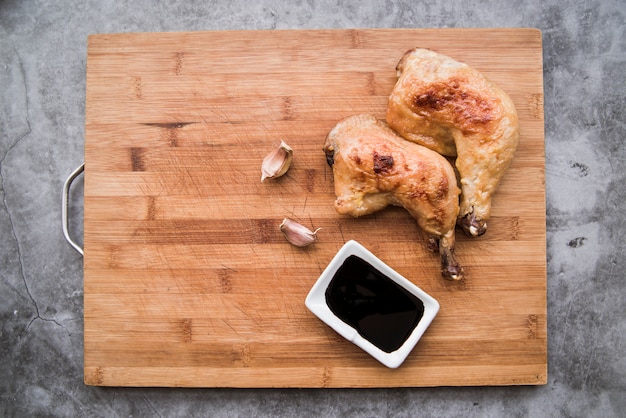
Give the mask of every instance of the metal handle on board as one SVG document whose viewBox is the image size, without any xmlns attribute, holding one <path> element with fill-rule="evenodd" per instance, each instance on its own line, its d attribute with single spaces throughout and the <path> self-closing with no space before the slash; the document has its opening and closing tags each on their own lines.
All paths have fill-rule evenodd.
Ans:
<svg viewBox="0 0 626 418">
<path fill-rule="evenodd" d="M 69 193 L 72 182 L 84 171 L 84 162 L 77 169 L 72 172 L 66 180 L 63 187 L 62 204 L 62 221 L 63 233 L 65 238 L 72 247 L 82 255 L 84 255 L 83 248 L 78 244 L 70 237 L 68 223 L 68 209 Z"/>
</svg>

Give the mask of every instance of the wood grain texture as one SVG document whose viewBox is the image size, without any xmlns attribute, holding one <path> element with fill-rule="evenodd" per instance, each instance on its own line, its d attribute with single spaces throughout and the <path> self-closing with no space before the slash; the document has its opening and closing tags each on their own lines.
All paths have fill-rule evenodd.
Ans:
<svg viewBox="0 0 626 418">
<path fill-rule="evenodd" d="M 90 385 L 119 386 L 260 387 L 375 387 L 465 385 L 539 385 L 547 382 L 546 257 L 542 61 L 541 32 L 532 29 L 371 30 L 239 31 L 94 35 L 89 37 L 86 86 L 84 315 L 85 319 L 85 382 Z M 518 152 L 493 201 L 492 216 L 486 236 L 472 240 L 459 233 L 457 254 L 468 275 L 462 282 L 444 282 L 438 271 L 438 256 L 427 251 L 425 237 L 410 215 L 396 207 L 357 220 L 335 213 L 332 174 L 321 148 L 327 132 L 342 118 L 362 112 L 384 117 L 387 97 L 395 82 L 395 65 L 405 51 L 416 46 L 430 48 L 476 67 L 511 95 L 520 115 L 521 135 Z M 303 305 L 308 291 L 339 248 L 349 239 L 356 239 L 400 273 L 437 298 L 442 310 L 401 368 L 390 371 L 318 320 Z M 260 183 L 260 160 L 283 139 L 294 149 L 294 162 L 287 176 Z M 278 229 L 281 219 L 288 216 L 312 228 L 322 227 L 317 244 L 304 249 L 289 246 Z"/>
</svg>

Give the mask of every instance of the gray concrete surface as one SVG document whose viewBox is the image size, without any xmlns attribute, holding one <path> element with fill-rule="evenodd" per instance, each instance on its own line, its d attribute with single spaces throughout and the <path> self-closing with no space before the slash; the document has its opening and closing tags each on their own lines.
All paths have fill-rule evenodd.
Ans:
<svg viewBox="0 0 626 418">
<path fill-rule="evenodd" d="M 626 274 L 626 166 L 624 117 L 626 96 L 625 7 L 624 0 L 420 1 L 210 0 L 131 1 L 93 0 L 38 1 L 32 0 L 0 0 L 0 417 L 48 416 L 160 417 L 185 416 L 331 416 L 586 417 L 626 417 Z M 265 390 L 96 388 L 83 385 L 82 259 L 64 240 L 60 228 L 61 187 L 68 174 L 83 161 L 86 44 L 87 34 L 104 32 L 309 28 L 351 28 L 356 27 L 534 27 L 543 30 L 545 88 L 549 351 L 549 384 L 541 387 L 502 387 L 357 390 Z M 78 182 L 71 196 L 72 229 L 81 235 L 82 182 Z"/>
</svg>

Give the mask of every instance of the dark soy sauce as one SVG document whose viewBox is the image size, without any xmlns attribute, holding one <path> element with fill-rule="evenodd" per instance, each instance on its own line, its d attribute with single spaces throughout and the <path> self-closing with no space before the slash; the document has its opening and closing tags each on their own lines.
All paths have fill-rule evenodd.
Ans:
<svg viewBox="0 0 626 418">
<path fill-rule="evenodd" d="M 385 352 L 390 353 L 400 348 L 410 335 L 424 314 L 424 304 L 420 299 L 393 281 L 360 257 L 351 254 L 344 262 L 334 275 L 325 293 L 326 303 L 334 314 L 357 331 L 360 335 Z"/>
</svg>

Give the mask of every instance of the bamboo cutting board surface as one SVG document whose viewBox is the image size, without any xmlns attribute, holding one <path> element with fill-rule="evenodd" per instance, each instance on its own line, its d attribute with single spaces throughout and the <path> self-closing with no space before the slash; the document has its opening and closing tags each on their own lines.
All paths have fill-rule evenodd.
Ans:
<svg viewBox="0 0 626 418">
<path fill-rule="evenodd" d="M 532 29 L 387 29 L 367 30 L 237 31 L 93 35 L 89 37 L 86 87 L 84 315 L 84 379 L 88 385 L 116 386 L 258 387 L 371 387 L 545 384 L 547 379 L 546 280 L 542 53 L 540 32 Z M 458 233 L 457 255 L 468 275 L 461 283 L 442 280 L 437 255 L 427 251 L 426 237 L 406 211 L 394 207 L 358 220 L 335 213 L 332 172 L 321 149 L 326 134 L 342 117 L 370 112 L 384 119 L 387 97 L 395 82 L 395 66 L 404 52 L 416 46 L 430 48 L 476 67 L 511 95 L 520 115 L 521 137 L 517 154 L 496 195 L 487 234 L 475 240 Z M 442 308 L 429 329 L 400 369 L 388 369 L 339 336 L 305 308 L 304 301 L 308 291 L 339 248 L 353 238 L 438 300 Z M 260 183 L 260 160 L 284 139 L 294 150 L 294 163 L 285 177 Z M 286 243 L 277 226 L 288 216 L 313 229 L 321 227 L 317 244 L 301 250 Z"/>
</svg>

